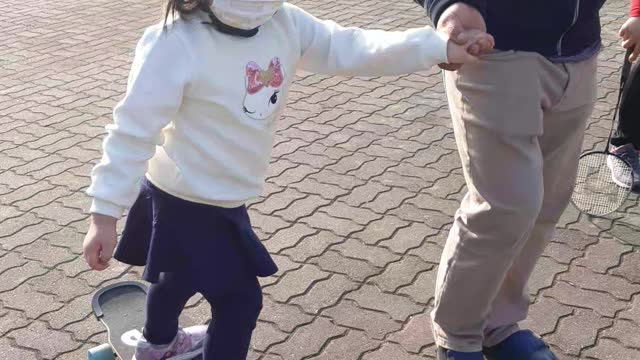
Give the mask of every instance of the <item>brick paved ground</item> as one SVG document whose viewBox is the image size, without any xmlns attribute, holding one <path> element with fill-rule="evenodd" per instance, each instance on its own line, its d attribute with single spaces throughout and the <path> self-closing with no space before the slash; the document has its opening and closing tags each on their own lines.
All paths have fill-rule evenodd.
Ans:
<svg viewBox="0 0 640 360">
<path fill-rule="evenodd" d="M 282 269 L 275 277 L 264 280 L 265 306 L 254 339 L 250 359 L 366 359 L 402 360 L 432 358 L 433 346 L 428 318 L 439 256 L 452 216 L 465 189 L 439 75 L 435 69 L 429 73 L 367 80 L 302 75 L 293 88 L 290 108 L 281 121 L 264 197 L 250 208 L 255 227 Z M 24 1 L 0 0 L 0 321 L 0 358 L 14 360 L 43 359 L 82 359 L 87 349 L 106 340 L 102 326 L 90 315 L 89 298 L 98 287 L 123 279 L 137 279 L 141 270 L 116 264 L 104 273 L 89 272 L 79 254 L 87 220 L 88 199 L 83 193 L 91 166 L 100 155 L 101 139 L 112 108 L 123 92 L 133 47 L 143 28 L 156 20 L 161 8 L 155 1 Z M 590 220 L 569 208 L 561 223 L 561 229 L 542 259 L 530 285 L 534 303 L 528 324 L 552 343 L 562 359 L 640 360 L 640 253 L 617 240 L 638 239 L 640 212 L 635 197 L 625 206 L 626 210 L 606 219 Z M 394 28 L 424 25 L 423 14 L 409 1 L 306 0 L 297 2 L 316 15 L 330 17 L 344 24 Z M 600 70 L 600 100 L 589 127 L 585 145 L 589 148 L 604 141 L 615 93 L 620 56 L 615 34 L 626 14 L 626 0 L 610 1 L 603 13 L 605 45 Z M 209 313 L 206 303 L 196 297 L 186 313 L 203 322 Z"/>
</svg>

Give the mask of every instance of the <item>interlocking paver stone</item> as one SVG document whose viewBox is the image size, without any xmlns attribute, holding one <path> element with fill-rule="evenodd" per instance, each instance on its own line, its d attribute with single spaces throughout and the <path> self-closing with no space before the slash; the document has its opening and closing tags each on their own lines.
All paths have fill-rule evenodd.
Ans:
<svg viewBox="0 0 640 360">
<path fill-rule="evenodd" d="M 285 332 L 290 333 L 299 326 L 310 323 L 313 319 L 313 317 L 302 312 L 299 307 L 280 303 L 273 300 L 267 296 L 263 301 L 263 310 L 260 315 L 260 319 L 274 324 L 281 330 Z"/>
<path fill-rule="evenodd" d="M 631 251 L 631 247 L 623 245 L 612 239 L 604 239 L 596 244 L 588 248 L 584 257 L 576 260 L 574 264 L 583 266 L 597 272 L 604 273 L 609 269 L 619 265 L 621 258 L 621 254 Z"/>
<path fill-rule="evenodd" d="M 103 325 L 98 321 L 95 318 L 92 314 L 87 314 L 88 316 L 84 320 L 66 325 L 64 328 L 65 331 L 69 331 L 73 334 L 73 338 L 81 341 L 85 341 L 95 336 L 95 342 L 102 342 L 106 341 L 106 331 Z"/>
<path fill-rule="evenodd" d="M 611 221 L 607 219 L 600 219 L 596 218 L 592 221 L 589 221 L 586 217 L 581 217 L 577 222 L 567 225 L 567 228 L 573 230 L 577 230 L 588 235 L 595 236 L 601 236 L 603 228 L 609 228 Z M 606 225 L 599 224 L 599 222 L 604 222 Z"/>
<path fill-rule="evenodd" d="M 316 282 L 330 277 L 329 273 L 324 272 L 318 267 L 314 265 L 305 265 L 298 270 L 285 274 L 279 282 L 274 285 L 265 288 L 265 292 L 273 296 L 276 301 L 282 302 L 286 302 L 294 296 L 302 294 L 306 291 Z"/>
<path fill-rule="evenodd" d="M 612 270 L 612 273 L 623 277 L 634 284 L 640 285 L 640 252 L 636 251 L 634 252 L 625 254 L 622 258 L 622 262 L 620 266 Z M 632 289 L 639 289 L 635 285 Z M 639 293 L 640 291 L 635 290 L 634 293 Z"/>
<path fill-rule="evenodd" d="M 7 253 L 5 254 L 0 254 L 5 256 L 0 257 L 0 274 L 1 274 L 10 269 L 22 266 L 26 264 L 29 261 L 17 253 Z"/>
<path fill-rule="evenodd" d="M 344 300 L 334 307 L 323 312 L 323 315 L 330 317 L 335 323 L 343 326 L 363 330 L 367 336 L 373 339 L 382 340 L 387 334 L 400 329 L 402 324 L 392 319 L 388 314 L 358 307 L 356 303 L 349 300 Z"/>
<path fill-rule="evenodd" d="M 539 300 L 530 307 L 528 318 L 523 323 L 523 327 L 530 329 L 541 335 L 545 335 L 555 331 L 559 320 L 569 315 L 573 314 L 574 310 L 570 307 L 562 304 L 550 297 L 540 297 Z"/>
<path fill-rule="evenodd" d="M 383 272 L 379 275 L 373 277 L 369 280 L 381 289 L 388 292 L 396 292 L 398 288 L 411 284 L 415 279 L 419 273 L 425 269 L 429 269 L 431 265 L 424 262 L 419 257 L 411 256 L 407 256 L 400 260 L 400 261 L 389 264 Z"/>
<path fill-rule="evenodd" d="M 73 278 L 67 277 L 63 271 L 57 270 L 53 270 L 42 276 L 39 276 L 31 279 L 25 282 L 42 293 L 53 295 L 57 301 L 66 303 L 78 297 L 92 292 L 92 289 L 87 286 L 87 282 L 79 278 Z"/>
<path fill-rule="evenodd" d="M 284 117 L 275 124 L 274 150 L 262 197 L 249 203 L 249 212 L 255 229 L 281 270 L 273 276 L 259 279 L 265 289 L 264 306 L 248 359 L 253 360 L 346 360 L 361 359 L 408 360 L 434 358 L 429 319 L 439 258 L 465 187 L 439 69 L 435 68 L 415 74 L 376 78 L 354 78 L 298 73 Z M 90 199 L 83 194 L 90 181 L 90 171 L 101 155 L 105 125 L 110 124 L 113 107 L 125 93 L 134 47 L 144 28 L 158 20 L 157 4 L 151 0 L 130 4 L 128 13 L 104 0 L 97 0 L 84 12 L 82 2 L 7 2 L 0 28 L 0 311 L 0 359 L 82 359 L 87 349 L 106 340 L 105 328 L 92 316 L 88 300 L 98 287 L 124 280 L 139 280 L 143 269 L 115 263 L 105 273 L 90 273 L 81 255 Z M 530 286 L 533 295 L 530 316 L 522 325 L 546 336 L 561 360 L 638 359 L 637 326 L 640 322 L 640 260 L 638 249 L 624 244 L 638 238 L 640 215 L 637 197 L 632 197 L 609 218 L 588 218 L 570 206 L 561 217 L 558 230 L 535 270 Z M 598 100 L 585 137 L 586 150 L 602 145 L 608 135 L 622 53 L 616 33 L 628 10 L 628 0 L 608 0 L 602 13 L 604 47 L 600 55 Z M 425 12 L 409 0 L 392 2 L 375 0 L 360 4 L 349 1 L 294 0 L 311 13 L 343 24 L 395 30 L 426 25 Z M 210 320 L 210 306 L 200 297 L 193 297 L 184 313 L 195 323 Z"/>
<path fill-rule="evenodd" d="M 631 347 L 633 348 L 640 349 L 640 337 L 637 336 L 640 332 L 640 325 L 629 321 L 617 321 L 612 327 L 603 331 L 601 335 L 603 337 L 610 338 L 619 341 L 627 347 Z"/>
<path fill-rule="evenodd" d="M 21 266 L 11 268 L 1 274 L 0 275 L 0 294 L 10 294 L 10 290 L 14 290 L 20 285 L 27 281 L 28 279 L 46 274 L 47 270 L 36 262 L 28 262 Z"/>
<path fill-rule="evenodd" d="M 0 301 L 8 308 L 19 310 L 24 313 L 27 318 L 36 319 L 49 312 L 57 310 L 63 307 L 63 303 L 56 301 L 54 296 L 37 292 L 33 286 L 26 285 L 22 285 L 12 291 L 0 294 Z"/>
<path fill-rule="evenodd" d="M 340 274 L 334 274 L 329 278 L 315 283 L 309 291 L 302 296 L 294 298 L 291 303 L 299 305 L 308 313 L 315 313 L 324 308 L 334 305 L 344 294 L 357 288 L 358 284 L 354 281 L 350 280 L 347 276 Z"/>
<path fill-rule="evenodd" d="M 350 206 L 343 202 L 336 202 L 328 206 L 322 208 L 321 211 L 326 213 L 331 216 L 337 218 L 345 219 L 349 219 L 361 225 L 367 225 L 373 221 L 382 218 L 383 216 L 375 213 L 367 209 Z"/>
<path fill-rule="evenodd" d="M 310 258 L 322 255 L 330 246 L 344 241 L 345 240 L 341 237 L 328 231 L 323 230 L 315 234 L 303 237 L 296 245 L 285 249 L 282 253 L 290 257 L 297 262 L 304 263 Z"/>
<path fill-rule="evenodd" d="M 440 254 L 442 251 L 443 247 L 435 243 L 429 241 L 424 243 L 419 247 L 408 252 L 409 255 L 414 255 L 418 256 L 428 263 L 438 264 L 440 259 Z M 440 237 L 443 243 L 446 238 L 447 232 L 445 231 Z"/>
<path fill-rule="evenodd" d="M 441 212 L 427 209 L 422 209 L 412 204 L 406 203 L 390 211 L 390 213 L 402 219 L 423 223 L 431 228 L 439 229 L 452 222 L 452 215 L 446 215 Z"/>
<path fill-rule="evenodd" d="M 78 256 L 76 259 L 70 262 L 61 264 L 56 268 L 61 270 L 69 277 L 75 277 L 84 272 L 89 271 L 86 265 L 85 259 L 81 256 Z"/>
<path fill-rule="evenodd" d="M 350 137 L 347 141 L 337 144 L 338 147 L 346 151 L 352 152 L 365 149 L 375 142 L 377 139 L 377 134 L 368 132 L 364 133 L 354 131 L 355 135 Z M 345 172 L 358 177 L 357 172 L 367 163 L 375 161 L 377 158 L 368 155 L 362 152 L 357 152 L 353 159 L 357 162 L 351 162 L 352 167 L 344 170 L 346 170 Z M 362 161 L 359 159 L 366 159 L 366 161 Z M 366 177 L 361 179 L 366 180 Z M 358 164 L 357 161 L 360 161 Z"/>
<path fill-rule="evenodd" d="M 19 328 L 27 327 L 30 323 L 30 320 L 26 318 L 23 312 L 18 310 L 4 309 L 2 312 L 2 316 L 0 316 L 0 338 L 9 332 Z"/>
<path fill-rule="evenodd" d="M 399 188 L 403 188 L 413 193 L 418 192 L 427 187 L 431 184 L 430 183 L 426 183 L 419 178 L 418 177 L 404 176 L 395 171 L 397 167 L 392 167 L 394 168 L 390 168 L 382 174 L 371 179 L 372 182 L 377 182 L 383 184 L 387 186 Z"/>
<path fill-rule="evenodd" d="M 113 280 L 120 278 L 125 275 L 131 266 L 122 263 L 114 262 L 105 270 L 101 272 L 90 271 L 81 273 L 79 277 L 88 282 L 88 284 L 95 287 Z"/>
<path fill-rule="evenodd" d="M 333 249 L 338 251 L 347 257 L 363 259 L 375 266 L 382 267 L 393 261 L 400 259 L 400 256 L 391 252 L 387 249 L 380 247 L 366 245 L 359 239 L 352 238 L 347 240 L 344 242 L 334 246 Z"/>
<path fill-rule="evenodd" d="M 400 331 L 391 335 L 388 340 L 399 343 L 405 350 L 414 353 L 418 353 L 423 348 L 435 344 L 432 333 L 431 320 L 429 312 L 426 312 L 421 314 L 411 317 L 404 328 Z"/>
<path fill-rule="evenodd" d="M 422 356 L 411 354 L 402 348 L 400 345 L 391 343 L 384 343 L 380 348 L 367 354 L 361 359 L 366 360 L 385 360 L 389 359 L 406 360 L 419 360 L 424 359 Z"/>
<path fill-rule="evenodd" d="M 566 244 L 562 243 L 555 242 L 551 242 L 545 250 L 544 255 L 549 257 L 553 259 L 557 262 L 563 264 L 570 264 L 572 260 L 582 256 L 581 252 L 572 248 Z"/>
<path fill-rule="evenodd" d="M 567 266 L 559 263 L 552 259 L 547 257 L 541 257 L 535 268 L 528 285 L 530 293 L 535 295 L 542 289 L 551 286 L 553 283 L 555 276 L 559 273 L 567 270 Z"/>
<path fill-rule="evenodd" d="M 272 234 L 280 230 L 291 226 L 292 225 L 280 218 L 281 217 L 264 215 L 250 209 L 249 212 L 253 226 L 266 233 Z"/>
<path fill-rule="evenodd" d="M 29 327 L 17 330 L 9 334 L 16 342 L 20 346 L 36 350 L 40 353 L 43 358 L 48 359 L 52 359 L 58 354 L 71 351 L 81 346 L 71 338 L 70 333 L 48 329 L 43 322 L 35 321 Z"/>
<path fill-rule="evenodd" d="M 308 217 L 301 219 L 300 221 L 314 228 L 328 230 L 333 232 L 341 236 L 346 236 L 364 228 L 353 220 L 336 218 L 322 212 L 318 212 Z"/>
<path fill-rule="evenodd" d="M 434 298 L 435 289 L 438 267 L 434 265 L 433 267 L 419 274 L 412 283 L 397 290 L 397 293 L 408 295 L 414 302 L 422 304 L 427 304 L 430 300 Z"/>
<path fill-rule="evenodd" d="M 597 313 L 609 317 L 613 317 L 616 312 L 627 308 L 628 304 L 624 301 L 618 300 L 610 294 L 596 291 L 582 289 L 562 281 L 558 281 L 555 286 L 542 292 L 545 296 L 549 296 L 555 299 L 559 302 L 566 305 L 585 308 L 592 309 Z"/>
<path fill-rule="evenodd" d="M 579 251 L 584 250 L 590 245 L 598 242 L 598 238 L 580 232 L 575 230 L 559 229 L 558 228 L 552 241 L 557 242 L 561 244 L 565 244 L 574 249 Z M 603 252 L 594 251 L 595 254 L 601 253 Z"/>
<path fill-rule="evenodd" d="M 446 200 L 441 199 L 433 195 L 429 194 L 421 194 L 414 198 L 408 200 L 407 203 L 412 204 L 420 208 L 425 209 L 442 212 L 446 214 L 454 213 L 458 209 L 459 205 L 458 201 Z M 446 178 L 445 182 L 449 182 L 450 180 Z"/>
<path fill-rule="evenodd" d="M 397 233 L 393 235 L 393 237 L 387 240 L 380 242 L 379 245 L 386 247 L 396 253 L 402 254 L 406 254 L 409 250 L 417 248 L 423 243 L 425 239 L 438 233 L 437 230 L 430 228 L 426 225 L 421 223 L 412 223 L 411 225 L 405 228 L 399 229 Z"/>
<path fill-rule="evenodd" d="M 615 360 L 622 359 L 635 359 L 640 358 L 640 350 L 629 348 L 613 340 L 603 339 L 593 348 L 586 350 L 584 353 L 587 359 Z"/>
<path fill-rule="evenodd" d="M 390 191 L 382 193 L 378 196 L 372 201 L 362 205 L 378 213 L 385 213 L 392 209 L 394 209 L 398 207 L 407 199 L 414 197 L 414 194 L 410 192 L 403 189 L 393 188 Z"/>
<path fill-rule="evenodd" d="M 309 177 L 301 181 L 291 185 L 291 186 L 295 188 L 301 192 L 309 194 L 314 194 L 328 202 L 348 193 L 348 191 L 336 185 L 330 184 L 322 183 L 314 179 Z"/>
<path fill-rule="evenodd" d="M 0 354 L 1 354 L 8 359 L 34 360 L 38 359 L 35 351 L 16 347 L 12 345 L 10 339 L 0 338 Z"/>
<path fill-rule="evenodd" d="M 364 332 L 350 329 L 346 335 L 330 341 L 319 355 L 310 359 L 315 360 L 350 360 L 355 359 L 361 355 L 361 354 L 376 348 L 379 346 L 380 342 L 369 338 Z"/>
<path fill-rule="evenodd" d="M 281 342 L 286 339 L 288 335 L 286 333 L 279 330 L 273 325 L 265 322 L 258 322 L 257 326 L 255 331 L 262 335 L 256 338 L 252 343 L 253 348 L 260 351 L 264 351 L 273 344 Z"/>
<path fill-rule="evenodd" d="M 375 182 L 369 182 L 353 189 L 349 194 L 344 196 L 340 200 L 352 206 L 359 206 L 367 202 L 372 201 L 376 197 L 383 192 L 390 190 L 390 187 L 385 186 Z"/>
<path fill-rule="evenodd" d="M 293 227 L 282 229 L 269 238 L 269 240 L 265 241 L 265 245 L 270 252 L 277 253 L 284 249 L 293 248 L 294 245 L 303 239 L 317 232 L 318 231 L 304 224 L 295 224 Z"/>
<path fill-rule="evenodd" d="M 394 320 L 404 321 L 411 315 L 419 312 L 422 307 L 415 304 L 406 297 L 381 292 L 377 287 L 370 285 L 364 285 L 362 288 L 355 292 L 348 294 L 347 298 L 355 301 L 360 306 L 364 308 L 385 312 L 389 314 Z"/>
<path fill-rule="evenodd" d="M 390 168 L 396 165 L 396 161 L 388 160 L 380 157 L 376 157 L 373 161 L 370 161 L 364 164 L 359 168 L 348 173 L 351 175 L 353 175 L 359 179 L 364 181 L 368 181 L 372 178 L 380 175 L 387 171 Z M 407 157 L 408 155 L 407 153 L 405 156 L 401 156 L 401 158 Z M 367 153 L 370 155 L 374 155 L 375 154 Z M 384 152 L 388 154 L 388 151 Z"/>
<path fill-rule="evenodd" d="M 374 245 L 383 240 L 390 238 L 398 229 L 409 225 L 409 223 L 397 217 L 391 216 L 387 216 L 382 219 L 377 220 L 369 224 L 361 231 L 352 235 L 354 237 L 363 241 L 369 245 Z"/>
<path fill-rule="evenodd" d="M 46 240 L 38 240 L 35 242 L 28 245 L 20 250 L 24 258 L 30 260 L 37 261 L 46 267 L 50 268 L 62 263 L 71 261 L 77 256 L 68 249 L 60 247 L 51 246 Z"/>
<path fill-rule="evenodd" d="M 620 299 L 627 300 L 631 300 L 631 296 L 640 292 L 640 285 L 631 283 L 626 279 L 621 277 L 602 275 L 581 267 L 575 266 L 568 272 L 560 275 L 560 279 L 571 283 L 581 288 L 591 290 L 606 292 Z"/>
<path fill-rule="evenodd" d="M 332 338 L 346 333 L 347 329 L 335 325 L 329 320 L 325 318 L 317 318 L 313 323 L 300 327 L 283 343 L 275 346 L 270 350 L 286 359 L 301 359 L 308 356 L 318 354 L 324 345 Z"/>
<path fill-rule="evenodd" d="M 353 176 L 349 175 L 338 174 L 332 171 L 327 169 L 323 169 L 320 173 L 310 175 L 309 178 L 315 179 L 319 182 L 327 184 L 331 184 L 336 185 L 344 189 L 349 189 L 348 195 L 353 193 L 353 189 L 364 184 L 364 182 L 360 180 Z M 342 196 L 341 199 L 345 199 Z"/>
<path fill-rule="evenodd" d="M 365 279 L 382 271 L 365 261 L 355 258 L 349 258 L 338 252 L 330 250 L 318 257 L 311 260 L 311 262 L 316 264 L 324 270 L 347 275 L 351 279 L 362 282 Z"/>
<path fill-rule="evenodd" d="M 561 319 L 556 332 L 548 337 L 549 341 L 557 346 L 567 353 L 573 355 L 579 355 L 581 350 L 596 343 L 596 336 L 599 330 L 612 325 L 612 320 L 605 318 L 590 310 L 576 310 L 575 314 Z"/>
<path fill-rule="evenodd" d="M 640 294 L 636 294 L 629 308 L 623 311 L 619 314 L 620 318 L 634 321 L 636 323 L 640 324 Z"/>
</svg>

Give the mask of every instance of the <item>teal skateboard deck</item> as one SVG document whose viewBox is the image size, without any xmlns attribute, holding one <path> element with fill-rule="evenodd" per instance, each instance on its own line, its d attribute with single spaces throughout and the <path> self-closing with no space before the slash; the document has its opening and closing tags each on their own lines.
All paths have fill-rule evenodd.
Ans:
<svg viewBox="0 0 640 360">
<path fill-rule="evenodd" d="M 138 282 L 128 281 L 114 284 L 101 289 L 92 298 L 92 308 L 95 316 L 106 327 L 108 334 L 108 343 L 90 349 L 87 354 L 87 360 L 131 360 L 135 354 L 135 345 L 140 337 L 145 318 L 145 307 L 147 292 L 147 286 Z M 202 356 L 198 355 L 194 360 L 202 360 Z"/>
<path fill-rule="evenodd" d="M 116 359 L 131 360 L 135 353 L 135 345 L 131 345 L 133 339 L 127 339 L 124 335 L 133 330 L 141 331 L 144 325 L 147 288 L 144 284 L 136 282 L 120 282 L 101 289 L 92 298 L 92 308 L 95 316 L 106 327 L 108 334 L 108 343 L 89 350 L 86 360 L 111 360 Z"/>
</svg>

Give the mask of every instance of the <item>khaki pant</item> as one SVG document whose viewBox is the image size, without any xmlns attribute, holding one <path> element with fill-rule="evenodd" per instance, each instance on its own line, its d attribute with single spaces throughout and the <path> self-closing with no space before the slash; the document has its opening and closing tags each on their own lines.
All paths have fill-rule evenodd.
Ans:
<svg viewBox="0 0 640 360">
<path fill-rule="evenodd" d="M 458 351 L 480 351 L 482 347 L 495 345 L 519 329 L 517 323 L 526 318 L 530 300 L 526 285 L 538 259 L 551 238 L 556 224 L 569 202 L 573 187 L 586 124 L 596 100 L 597 57 L 581 63 L 554 64 L 534 53 L 512 52 L 496 52 L 483 57 L 479 63 L 463 67 L 459 72 L 446 72 L 445 81 L 457 143 L 468 190 L 455 217 L 442 257 L 437 278 L 435 307 L 432 314 L 435 339 L 439 346 Z"/>
</svg>

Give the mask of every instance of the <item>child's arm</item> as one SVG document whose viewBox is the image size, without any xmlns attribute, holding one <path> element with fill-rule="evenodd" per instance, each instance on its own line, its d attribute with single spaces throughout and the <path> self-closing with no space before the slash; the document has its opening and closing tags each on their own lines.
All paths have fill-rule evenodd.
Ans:
<svg viewBox="0 0 640 360">
<path fill-rule="evenodd" d="M 624 24 L 619 31 L 619 35 L 623 40 L 623 47 L 628 48 L 635 47 L 633 53 L 629 56 L 629 61 L 632 62 L 636 60 L 640 54 L 640 0 L 631 0 L 630 11 L 630 17 Z"/>
<path fill-rule="evenodd" d="M 357 28 L 344 28 L 331 21 L 321 21 L 303 10 L 293 6 L 288 6 L 287 11 L 291 11 L 300 37 L 302 58 L 299 65 L 302 69 L 317 73 L 358 76 L 379 76 L 404 74 L 424 70 L 440 63 L 463 63 L 471 61 L 475 58 L 468 54 L 466 49 L 473 41 L 464 46 L 460 46 L 448 41 L 447 36 L 428 27 L 401 31 L 364 30 Z"/>
<path fill-rule="evenodd" d="M 147 167 L 147 162 L 155 153 L 156 145 L 162 144 L 161 131 L 174 117 L 181 103 L 184 90 L 189 80 L 189 75 L 192 68 L 189 57 L 176 29 L 172 28 L 164 32 L 161 27 L 154 27 L 147 30 L 138 44 L 129 77 L 126 95 L 115 108 L 113 114 L 114 123 L 107 126 L 108 135 L 104 141 L 102 161 L 92 170 L 92 183 L 87 192 L 93 199 L 91 212 L 120 218 L 125 210 L 133 204 L 139 192 L 139 186 Z"/>
<path fill-rule="evenodd" d="M 184 90 L 187 85 L 191 67 L 190 58 L 180 40 L 173 31 L 165 32 L 159 26 L 147 30 L 138 44 L 129 77 L 126 96 L 114 109 L 114 123 L 107 126 L 108 134 L 103 145 L 104 154 L 101 161 L 92 171 L 92 183 L 87 192 L 93 198 L 91 223 L 84 240 L 83 251 L 86 262 L 93 270 L 103 270 L 107 268 L 117 242 L 116 223 L 126 209 L 132 205 L 139 192 L 140 184 L 147 167 L 147 161 L 154 155 L 156 145 L 161 143 L 160 135 L 162 130 L 173 118 L 181 103 Z"/>
</svg>

